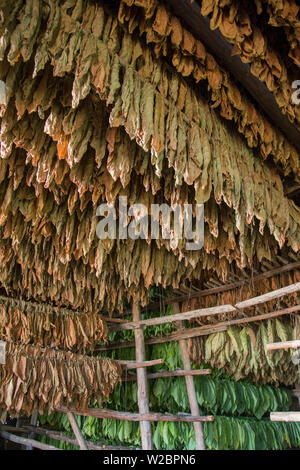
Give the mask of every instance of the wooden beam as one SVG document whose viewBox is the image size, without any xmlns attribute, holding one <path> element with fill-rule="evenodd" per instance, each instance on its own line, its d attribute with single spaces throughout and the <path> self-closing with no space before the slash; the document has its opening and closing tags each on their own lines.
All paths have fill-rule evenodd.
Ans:
<svg viewBox="0 0 300 470">
<path fill-rule="evenodd" d="M 297 282 L 297 283 L 287 286 L 259 296 L 240 302 L 236 304 L 235 303 L 235 308 L 242 309 L 253 306 L 270 301 L 271 300 L 279 298 L 286 295 L 300 291 L 300 282 Z"/>
<path fill-rule="evenodd" d="M 154 366 L 155 365 L 159 365 L 164 363 L 164 359 L 157 359 L 155 360 L 146 361 L 138 362 L 132 361 L 118 360 L 117 362 L 124 368 L 128 370 L 133 369 L 148 367 Z"/>
<path fill-rule="evenodd" d="M 138 405 L 140 414 L 144 415 L 149 413 L 148 385 L 147 382 L 147 371 L 145 367 L 137 369 L 138 400 Z M 142 446 L 143 450 L 153 450 L 151 423 L 144 420 L 140 422 L 141 436 Z M 134 332 L 135 337 L 136 357 L 136 362 L 145 362 L 145 347 L 143 329 L 141 328 L 136 328 Z M 140 306 L 138 302 L 134 301 L 133 304 L 133 321 L 139 322 L 141 318 Z"/>
<path fill-rule="evenodd" d="M 168 2 L 173 8 L 174 13 L 183 19 L 190 32 L 192 33 L 204 43 L 207 48 L 220 62 L 240 83 L 250 94 L 266 114 L 269 118 L 271 122 L 283 132 L 291 144 L 294 145 L 300 152 L 300 133 L 296 126 L 291 123 L 286 115 L 282 113 L 274 97 L 265 84 L 254 76 L 251 72 L 250 64 L 242 62 L 240 55 L 232 55 L 233 46 L 228 42 L 218 30 L 210 30 L 210 19 L 201 15 L 201 9 L 198 3 L 187 0 L 168 0 Z"/>
<path fill-rule="evenodd" d="M 212 370 L 208 369 L 195 369 L 190 371 L 186 370 L 182 370 L 168 371 L 162 370 L 158 372 L 154 373 L 148 373 L 147 375 L 147 379 L 154 379 L 170 377 L 189 376 L 210 375 Z M 122 381 L 134 381 L 138 378 L 137 377 L 136 375 L 130 375 L 126 377 L 123 377 Z"/>
<path fill-rule="evenodd" d="M 158 317 L 142 320 L 137 321 L 129 322 L 119 325 L 110 328 L 110 331 L 115 331 L 130 330 L 150 326 L 163 324 L 183 320 L 189 320 L 195 318 L 204 317 L 221 314 L 234 312 L 237 309 L 231 305 L 222 305 L 220 306 L 212 307 L 210 308 L 198 309 L 191 311 L 181 313 Z"/>
<path fill-rule="evenodd" d="M 185 377 L 186 386 L 190 405 L 191 414 L 195 416 L 200 416 L 198 403 L 196 393 L 193 376 L 187 374 Z M 206 450 L 203 428 L 202 423 L 198 422 L 194 422 L 194 426 L 196 446 L 196 450 Z M 179 343 L 182 359 L 183 366 L 185 371 L 191 371 L 191 366 L 188 349 L 187 341 L 183 338 Z M 175 313 L 180 313 L 179 303 L 176 303 L 172 306 Z M 181 319 L 177 324 L 181 329 L 184 325 Z"/>
<path fill-rule="evenodd" d="M 2 438 L 21 445 L 29 446 L 37 448 L 41 450 L 61 450 L 51 445 L 46 444 L 30 439 L 19 436 L 15 436 L 15 435 L 5 431 L 0 431 L 0 437 L 3 437 Z"/>
<path fill-rule="evenodd" d="M 80 411 L 72 408 L 68 410 L 72 412 L 72 413 L 84 416 L 89 416 L 99 418 L 114 419 L 123 421 L 142 422 L 172 422 L 211 422 L 214 420 L 214 416 L 194 416 L 187 414 L 180 414 L 176 415 L 151 412 L 145 414 L 137 413 L 124 412 L 99 408 L 90 408 L 86 411 Z M 68 409 L 63 407 L 61 407 L 56 409 L 56 411 L 67 413 Z"/>
<path fill-rule="evenodd" d="M 300 412 L 273 412 L 271 413 L 270 414 L 270 419 L 271 421 L 280 422 L 300 422 Z"/>
<path fill-rule="evenodd" d="M 199 291 L 195 293 L 191 292 L 180 296 L 178 295 L 168 298 L 164 299 L 160 302 L 156 302 L 150 303 L 147 307 L 147 311 L 152 310 L 160 307 L 162 302 L 164 306 L 165 305 L 173 304 L 175 302 L 183 302 L 195 298 L 199 298 L 211 295 L 213 295 L 225 292 L 239 288 L 243 286 L 248 282 L 249 285 L 260 281 L 266 279 L 300 268 L 300 261 L 295 261 L 294 263 L 290 263 L 280 267 L 265 272 L 257 275 L 252 278 L 244 279 L 231 283 L 208 289 L 199 290 Z M 143 309 L 144 312 L 146 309 Z"/>
<path fill-rule="evenodd" d="M 37 426 L 38 422 L 38 412 L 36 409 L 32 414 L 30 418 L 30 424 L 35 427 Z M 35 436 L 33 432 L 31 432 L 27 438 L 34 439 Z M 33 450 L 32 446 L 28 446 L 27 445 L 26 450 Z"/>
<path fill-rule="evenodd" d="M 272 343 L 268 343 L 266 346 L 266 350 L 269 351 L 277 350 L 282 349 L 291 349 L 289 348 L 295 349 L 300 348 L 300 340 L 294 340 L 290 341 L 280 342 Z"/>
<path fill-rule="evenodd" d="M 82 434 L 80 429 L 78 425 L 72 412 L 68 411 L 67 414 L 68 418 L 75 436 L 80 448 L 80 450 L 88 450 L 88 448 Z"/>
</svg>

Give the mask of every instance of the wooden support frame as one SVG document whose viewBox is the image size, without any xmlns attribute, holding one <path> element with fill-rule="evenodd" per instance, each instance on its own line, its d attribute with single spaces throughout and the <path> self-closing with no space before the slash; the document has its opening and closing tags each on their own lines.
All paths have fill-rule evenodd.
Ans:
<svg viewBox="0 0 300 470">
<path fill-rule="evenodd" d="M 187 374 L 185 377 L 186 386 L 190 405 L 191 414 L 195 416 L 200 416 L 198 403 L 196 393 L 193 376 Z M 206 450 L 203 428 L 202 423 L 198 422 L 193 422 L 194 427 L 196 446 L 196 450 Z M 183 365 L 185 371 L 191 371 L 191 365 L 189 355 L 187 341 L 184 339 L 179 340 L 179 345 L 181 353 Z M 179 303 L 174 303 L 173 308 L 175 313 L 180 313 Z M 183 327 L 183 322 L 181 319 L 177 324 L 178 328 Z"/>
<path fill-rule="evenodd" d="M 80 411 L 73 408 L 69 409 L 62 407 L 56 409 L 57 412 L 67 413 L 67 411 L 71 411 L 72 413 L 84 416 L 89 416 L 99 418 L 114 419 L 123 421 L 142 422 L 161 422 L 190 422 L 188 423 L 197 422 L 212 422 L 214 419 L 214 417 L 210 415 L 206 416 L 195 416 L 188 414 L 183 413 L 175 415 L 173 414 L 167 414 L 155 412 L 151 412 L 143 414 L 141 413 L 136 413 L 124 412 L 100 408 L 89 408 L 85 411 Z"/>
<path fill-rule="evenodd" d="M 137 369 L 138 400 L 138 405 L 140 414 L 144 415 L 149 413 L 149 403 L 148 392 L 147 375 L 147 371 L 145 367 Z M 151 423 L 144 420 L 140 422 L 141 436 L 142 446 L 143 450 L 153 450 L 152 432 L 151 427 Z M 136 328 L 134 332 L 135 336 L 136 356 L 136 362 L 145 362 L 145 351 L 144 334 L 142 328 Z M 133 321 L 139 322 L 141 318 L 140 306 L 138 302 L 134 301 L 133 304 Z"/>
</svg>

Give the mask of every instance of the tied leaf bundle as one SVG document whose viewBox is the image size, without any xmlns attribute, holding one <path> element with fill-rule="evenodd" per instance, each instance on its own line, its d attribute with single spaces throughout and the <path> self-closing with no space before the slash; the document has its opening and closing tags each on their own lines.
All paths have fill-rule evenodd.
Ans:
<svg viewBox="0 0 300 470">
<path fill-rule="evenodd" d="M 8 411 L 12 417 L 21 414 L 29 416 L 37 409 L 40 414 L 47 410 L 52 411 L 58 407 L 68 407 L 83 411 L 87 409 L 89 400 L 97 399 L 100 407 L 104 397 L 108 397 L 120 380 L 121 374 L 121 366 L 115 361 L 105 358 L 100 359 L 79 355 L 69 352 L 56 351 L 52 349 L 43 349 L 37 346 L 26 345 L 18 345 L 7 342 L 6 347 L 6 364 L 0 366 L 0 407 L 3 412 Z"/>
</svg>

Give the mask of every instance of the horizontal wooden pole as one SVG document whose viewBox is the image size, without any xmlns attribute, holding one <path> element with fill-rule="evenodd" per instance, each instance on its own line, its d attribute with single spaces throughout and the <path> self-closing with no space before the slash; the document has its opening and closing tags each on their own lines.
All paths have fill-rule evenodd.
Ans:
<svg viewBox="0 0 300 470">
<path fill-rule="evenodd" d="M 293 341 L 280 342 L 272 343 L 268 343 L 266 346 L 266 350 L 269 351 L 283 349 L 295 349 L 300 348 L 300 340 L 291 340 Z"/>
<path fill-rule="evenodd" d="M 166 371 L 160 371 L 155 373 L 151 373 L 147 374 L 147 379 L 153 379 L 169 377 L 188 376 L 210 375 L 212 370 L 208 369 L 199 369 L 197 370 L 192 370 L 188 371 L 184 370 Z M 136 375 L 130 375 L 127 377 L 125 377 L 121 380 L 126 381 L 135 381 L 137 377 Z"/>
<path fill-rule="evenodd" d="M 56 411 L 66 413 L 70 411 L 75 414 L 85 416 L 89 416 L 99 418 L 112 419 L 136 422 L 144 421 L 157 422 L 210 422 L 214 420 L 214 416 L 194 416 L 186 414 L 177 414 L 179 415 L 157 413 L 153 412 L 145 414 L 125 412 L 99 408 L 90 408 L 85 412 L 74 409 L 69 409 L 62 407 L 56 409 Z"/>
<path fill-rule="evenodd" d="M 41 450 L 61 450 L 51 445 L 45 444 L 38 441 L 36 441 L 32 439 L 26 438 L 19 436 L 15 436 L 14 434 L 4 431 L 0 431 L 0 437 L 2 438 L 18 444 L 23 445 L 29 446 L 37 448 Z"/>
<path fill-rule="evenodd" d="M 280 422 L 300 422 L 300 412 L 273 412 L 271 413 L 270 414 L 270 419 L 271 421 Z"/>
<path fill-rule="evenodd" d="M 300 291 L 300 282 L 297 282 L 297 283 L 290 285 L 256 297 L 240 302 L 234 305 L 239 309 L 241 309 L 253 306 L 270 301 L 271 300 L 279 298 L 283 296 L 291 294 Z"/>
<path fill-rule="evenodd" d="M 143 312 L 153 310 L 162 306 L 160 305 L 169 305 L 175 302 L 183 302 L 191 299 L 204 297 L 218 294 L 239 288 L 248 284 L 252 284 L 260 281 L 266 279 L 282 274 L 282 273 L 292 271 L 300 268 L 300 260 L 295 262 L 286 264 L 277 268 L 272 269 L 259 274 L 255 276 L 226 284 L 223 284 L 219 286 L 206 289 L 199 290 L 195 292 L 191 291 L 187 294 L 178 295 L 167 298 L 162 298 L 161 302 L 153 302 L 149 304 L 146 308 L 143 308 Z M 130 312 L 127 310 L 126 314 Z"/>
<path fill-rule="evenodd" d="M 111 327 L 109 331 L 113 331 L 132 330 L 138 328 L 149 326 L 157 325 L 184 320 L 189 320 L 195 318 L 204 317 L 221 314 L 234 312 L 237 309 L 231 305 L 222 305 L 224 306 L 210 307 L 212 308 L 199 309 L 182 313 L 170 315 L 148 319 L 138 321 L 134 321 L 125 323 Z"/>
<path fill-rule="evenodd" d="M 156 365 L 159 365 L 164 363 L 164 359 L 155 359 L 157 360 L 152 360 L 139 362 L 133 361 L 120 360 L 116 361 L 124 368 L 127 369 L 134 369 L 148 367 Z"/>
<path fill-rule="evenodd" d="M 213 333 L 217 332 L 226 331 L 227 327 L 221 327 L 215 328 L 206 327 L 200 330 L 197 328 L 186 329 L 182 332 L 171 333 L 170 335 L 164 336 L 160 336 L 152 338 L 145 340 L 145 344 L 148 345 L 157 344 L 161 344 L 166 342 L 177 341 L 181 339 L 186 339 L 190 337 L 203 336 Z M 135 341 L 123 342 L 117 341 L 119 342 L 114 342 L 109 344 L 105 346 L 97 346 L 94 351 L 103 351 L 135 347 Z"/>
</svg>

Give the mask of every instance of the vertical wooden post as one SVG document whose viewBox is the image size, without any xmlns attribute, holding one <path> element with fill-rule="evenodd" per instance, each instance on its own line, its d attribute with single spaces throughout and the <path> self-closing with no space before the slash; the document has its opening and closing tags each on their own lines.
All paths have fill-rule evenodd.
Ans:
<svg viewBox="0 0 300 470">
<path fill-rule="evenodd" d="M 190 406 L 191 414 L 195 416 L 200 416 L 193 376 L 185 376 L 187 390 Z M 196 448 L 198 450 L 206 450 L 205 442 L 204 437 L 203 427 L 201 422 L 193 422 L 195 432 Z M 188 347 L 187 340 L 183 339 L 184 340 L 179 340 L 179 345 L 180 347 L 183 365 L 184 370 L 191 371 L 191 365 L 189 356 L 188 351 Z M 174 303 L 173 306 L 174 313 L 180 313 L 179 303 Z M 177 321 L 176 324 L 178 328 L 183 328 L 183 321 Z"/>
<path fill-rule="evenodd" d="M 139 412 L 142 414 L 149 413 L 149 404 L 147 382 L 147 368 L 138 368 L 137 371 L 138 400 Z M 141 421 L 140 423 L 142 446 L 142 450 L 152 450 L 153 448 L 151 422 L 147 421 Z M 139 362 L 145 361 L 145 348 L 143 328 L 136 328 L 134 331 L 135 338 L 136 356 L 136 361 Z M 140 306 L 138 302 L 134 301 L 133 304 L 133 321 L 137 321 L 141 320 Z"/>
<path fill-rule="evenodd" d="M 88 450 L 88 448 L 85 441 L 83 437 L 80 429 L 77 423 L 73 414 L 74 413 L 68 412 L 67 411 L 67 415 L 71 425 L 73 431 L 79 445 L 81 451 L 82 450 Z"/>
</svg>

